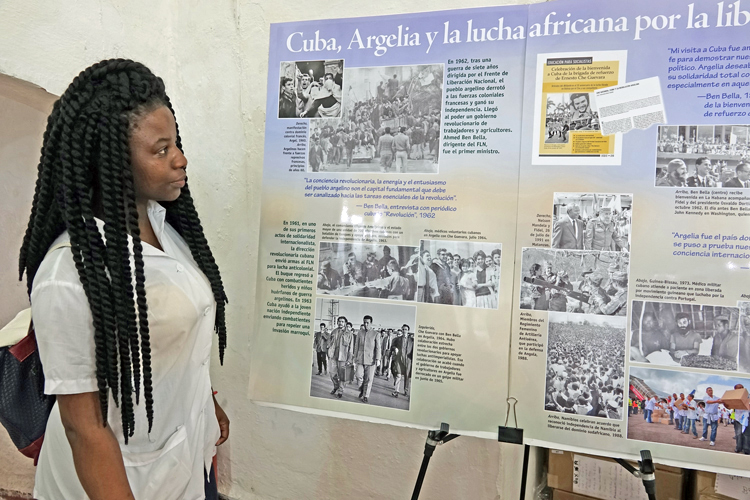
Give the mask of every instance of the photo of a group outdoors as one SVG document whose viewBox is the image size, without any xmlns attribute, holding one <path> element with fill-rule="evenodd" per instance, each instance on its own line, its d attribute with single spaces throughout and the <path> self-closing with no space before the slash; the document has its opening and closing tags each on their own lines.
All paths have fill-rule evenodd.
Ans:
<svg viewBox="0 0 750 500">
<path fill-rule="evenodd" d="M 322 115 L 323 120 L 310 120 L 308 151 L 308 172 L 403 173 L 438 173 L 442 115 L 444 66 L 441 64 L 352 68 L 344 69 L 343 86 L 340 91 L 341 113 L 334 115 Z"/>
<path fill-rule="evenodd" d="M 551 93 L 547 95 L 545 122 L 545 133 L 544 142 L 548 144 L 554 143 L 567 144 L 569 140 L 569 132 L 579 130 L 587 131 L 600 129 L 598 112 L 592 105 L 590 93 Z"/>
<path fill-rule="evenodd" d="M 498 306 L 502 256 L 502 245 L 498 243 L 487 243 L 445 240 L 421 240 L 418 254 L 413 261 L 418 270 L 417 302 L 497 310 Z"/>
<path fill-rule="evenodd" d="M 655 183 L 657 187 L 701 188 L 750 188 L 750 125 L 672 125 L 658 127 Z"/>
<path fill-rule="evenodd" d="M 416 306 L 389 302 L 359 300 L 340 300 L 336 298 L 317 298 L 315 311 L 310 392 L 311 397 L 335 399 L 351 403 L 367 404 L 409 411 L 412 368 L 415 347 L 414 332 L 416 321 Z"/>
<path fill-rule="evenodd" d="M 746 375 L 750 370 L 750 302 L 738 302 L 737 307 L 634 301 L 632 307 L 630 354 L 631 362 L 682 368 L 671 370 L 650 368 L 646 366 L 630 366 L 630 401 L 628 428 L 628 438 L 694 447 L 698 446 L 720 451 L 750 454 L 750 429 L 749 425 L 750 403 L 747 389 L 750 383 Z M 742 375 L 731 375 L 726 372 L 742 371 Z"/>
</svg>

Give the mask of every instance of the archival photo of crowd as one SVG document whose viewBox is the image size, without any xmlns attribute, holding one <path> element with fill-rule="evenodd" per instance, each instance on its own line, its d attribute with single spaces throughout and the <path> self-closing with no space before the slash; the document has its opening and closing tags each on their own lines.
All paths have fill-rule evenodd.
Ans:
<svg viewBox="0 0 750 500">
<path fill-rule="evenodd" d="M 414 257 L 410 266 L 418 272 L 417 302 L 421 302 L 497 310 L 502 256 L 501 243 L 492 243 L 445 240 L 421 240 L 418 254 Z"/>
<path fill-rule="evenodd" d="M 626 385 L 625 370 L 626 317 L 588 316 L 559 312 L 548 314 L 547 366 L 544 410 L 618 420 L 623 418 L 624 389 Z"/>
<path fill-rule="evenodd" d="M 701 188 L 750 188 L 750 125 L 672 125 L 658 127 L 656 161 L 656 169 L 655 186 L 660 187 Z"/>
<path fill-rule="evenodd" d="M 328 298 L 316 298 L 310 390 L 310 397 L 340 400 L 344 402 L 366 404 L 409 411 L 411 390 L 412 368 L 415 347 L 414 334 L 416 322 L 416 306 L 393 303 L 384 303 Z"/>
<path fill-rule="evenodd" d="M 701 372 L 677 371 L 631 366 L 629 374 L 629 396 L 627 438 L 644 441 L 733 453 L 750 454 L 750 426 L 746 426 L 747 419 L 749 379 Z"/>
<path fill-rule="evenodd" d="M 280 62 L 280 77 L 278 118 L 338 118 L 342 116 L 342 102 L 344 83 L 343 77 L 344 67 L 344 60 L 323 60 L 313 61 Z"/>
<path fill-rule="evenodd" d="M 675 366 L 730 371 L 737 371 L 738 365 L 740 313 L 738 307 L 732 307 L 660 302 L 633 301 L 630 327 L 631 335 L 630 361 L 670 367 Z"/>
<path fill-rule="evenodd" d="M 402 246 L 344 242 L 331 242 L 321 241 L 319 245 L 319 271 L 317 279 L 317 293 L 322 294 L 408 301 L 414 300 L 417 290 L 417 273 L 412 264 L 418 255 L 416 246 Z"/>
<path fill-rule="evenodd" d="M 438 173 L 438 167 L 441 132 L 444 68 L 443 64 L 382 67 L 348 68 L 344 70 L 343 105 L 339 119 L 311 125 L 308 161 L 308 172 L 409 173 Z"/>
<path fill-rule="evenodd" d="M 626 251 L 630 251 L 631 226 L 633 203 L 633 194 L 583 193 L 553 193 L 553 223 L 551 241 L 551 248 L 581 250 Z"/>
<path fill-rule="evenodd" d="M 625 252 L 582 250 L 566 250 L 530 247 L 522 249 L 522 265 L 520 289 L 520 308 L 595 315 L 616 316 L 626 316 L 629 267 L 629 254 Z"/>
<path fill-rule="evenodd" d="M 594 108 L 591 93 L 551 93 L 547 96 L 545 120 L 545 132 L 544 143 L 549 144 L 557 143 L 566 145 L 569 141 L 569 132 L 577 130 L 588 131 L 600 129 L 598 111 Z"/>
</svg>

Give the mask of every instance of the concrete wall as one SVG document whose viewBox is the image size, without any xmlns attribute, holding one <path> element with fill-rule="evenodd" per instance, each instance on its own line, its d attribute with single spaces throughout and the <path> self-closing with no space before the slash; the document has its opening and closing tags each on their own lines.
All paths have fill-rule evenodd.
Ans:
<svg viewBox="0 0 750 500">
<path fill-rule="evenodd" d="M 269 22 L 400 13 L 416 10 L 417 4 L 393 0 L 374 2 L 311 1 L 299 2 L 215 0 L 211 1 L 79 0 L 75 2 L 36 2 L 5 0 L 0 7 L 0 73 L 33 83 L 58 96 L 80 70 L 101 58 L 126 57 L 142 61 L 164 79 L 175 106 L 190 170 L 191 185 L 208 237 L 221 268 L 231 303 L 228 312 L 230 339 L 224 368 L 215 360 L 212 374 L 217 396 L 232 420 L 230 441 L 219 449 L 220 490 L 233 499 L 364 498 L 408 498 L 422 458 L 425 431 L 362 423 L 261 407 L 246 399 L 249 356 L 252 345 L 252 323 L 262 159 Z M 517 498 L 522 449 L 464 436 L 436 450 L 421 498 L 464 498 L 489 499 Z M 460 5 L 448 0 L 435 0 L 428 5 L 431 10 L 497 4 L 490 0 L 471 0 Z M 12 483 L 13 475 L 0 470 L 0 489 Z M 5 184 L 10 175 L 2 165 L 0 185 Z M 3 293 L 16 282 L 2 280 Z M 36 131 L 36 149 L 41 143 L 41 134 Z M 15 259 L 16 246 L 10 245 L 10 256 Z M 3 247 L 3 263 L 10 260 Z"/>
</svg>

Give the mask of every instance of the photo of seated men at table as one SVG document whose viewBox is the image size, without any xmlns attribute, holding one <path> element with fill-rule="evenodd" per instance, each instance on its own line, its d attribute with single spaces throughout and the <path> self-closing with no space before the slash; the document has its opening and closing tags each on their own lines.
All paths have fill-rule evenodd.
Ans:
<svg viewBox="0 0 750 500">
<path fill-rule="evenodd" d="M 622 252 L 600 252 L 581 250 L 562 250 L 535 248 L 524 248 L 522 254 L 522 278 L 520 290 L 520 309 L 528 309 L 615 316 L 626 316 L 629 267 L 629 254 Z"/>
<path fill-rule="evenodd" d="M 582 250 L 630 251 L 630 240 L 633 198 L 632 194 L 580 193 L 554 193 L 553 202 L 553 227 L 551 239 L 552 248 Z"/>
<path fill-rule="evenodd" d="M 741 188 L 750 188 L 750 125 L 744 124 L 735 125 L 677 125 L 659 126 L 656 145 L 656 157 L 655 186 L 660 187 L 697 188 Z"/>
<path fill-rule="evenodd" d="M 416 322 L 416 306 L 390 302 L 376 302 L 344 300 L 337 298 L 317 298 L 314 323 L 312 372 L 310 386 L 310 396 L 405 410 L 409 410 L 414 350 L 414 326 Z"/>
<path fill-rule="evenodd" d="M 501 244 L 443 240 L 421 240 L 419 254 L 413 258 L 413 268 L 418 269 L 417 298 L 418 302 L 487 309 L 497 309 L 502 257 Z"/>
<path fill-rule="evenodd" d="M 737 370 L 738 363 L 740 315 L 737 307 L 716 306 L 658 302 L 633 301 L 632 306 L 630 360 L 638 362 L 666 366 L 678 366 L 733 371 Z"/>
<path fill-rule="evenodd" d="M 319 270 L 317 278 L 317 293 L 342 296 L 348 296 L 407 301 L 414 300 L 417 288 L 417 278 L 416 271 L 410 263 L 417 254 L 417 246 L 376 245 L 361 243 L 331 242 L 320 242 L 319 261 Z"/>
<path fill-rule="evenodd" d="M 343 60 L 325 60 L 318 61 L 281 62 L 280 74 L 278 118 L 339 118 L 342 114 Z"/>
</svg>

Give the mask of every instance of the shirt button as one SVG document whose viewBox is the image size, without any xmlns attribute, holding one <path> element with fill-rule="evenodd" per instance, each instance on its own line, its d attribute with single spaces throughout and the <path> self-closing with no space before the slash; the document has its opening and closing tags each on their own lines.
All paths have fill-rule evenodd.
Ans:
<svg viewBox="0 0 750 500">
<path fill-rule="evenodd" d="M 179 272 L 183 272 L 184 271 L 184 267 L 180 264 L 177 264 L 176 266 L 176 270 Z"/>
<path fill-rule="evenodd" d="M 208 316 L 210 313 L 211 308 L 209 307 L 207 307 L 204 311 L 204 316 Z"/>
</svg>

